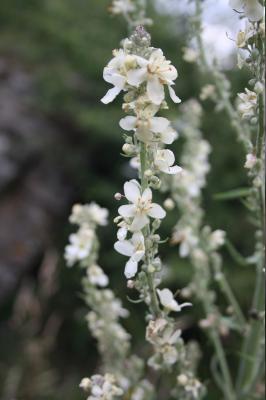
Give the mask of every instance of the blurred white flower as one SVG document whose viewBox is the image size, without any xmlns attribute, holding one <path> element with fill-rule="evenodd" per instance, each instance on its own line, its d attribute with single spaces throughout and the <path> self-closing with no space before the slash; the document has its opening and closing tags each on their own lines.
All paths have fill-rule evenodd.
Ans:
<svg viewBox="0 0 266 400">
<path fill-rule="evenodd" d="M 210 84 L 206 84 L 206 85 L 202 87 L 200 95 L 200 99 L 204 101 L 208 99 L 215 99 L 216 97 L 216 89 L 214 85 Z"/>
<path fill-rule="evenodd" d="M 188 227 L 180 228 L 176 229 L 173 234 L 172 241 L 175 245 L 176 244 L 180 243 L 179 252 L 181 257 L 187 257 L 191 252 L 197 246 L 198 242 L 198 238 L 194 233 L 191 227 L 187 226 Z"/>
<path fill-rule="evenodd" d="M 88 257 L 90 253 L 95 236 L 93 230 L 85 226 L 80 228 L 78 232 L 74 234 L 71 234 L 69 238 L 70 244 L 65 247 L 65 254 L 64 254 L 66 262 L 69 267 L 73 266 L 76 262 L 81 261 Z"/>
<path fill-rule="evenodd" d="M 98 265 L 94 264 L 87 269 L 87 273 L 88 281 L 93 285 L 97 285 L 101 287 L 105 287 L 108 285 L 109 281 L 108 277 L 105 274 L 102 269 Z"/>
<path fill-rule="evenodd" d="M 212 249 L 216 250 L 217 249 L 225 243 L 226 232 L 218 229 L 212 232 L 209 239 L 209 243 Z"/>
<path fill-rule="evenodd" d="M 163 149 L 165 150 L 157 150 L 155 155 L 154 162 L 155 167 L 161 171 L 167 174 L 177 174 L 181 172 L 182 168 L 178 166 L 172 166 L 175 162 L 175 158 L 174 154 L 171 150 L 167 149 Z"/>
<path fill-rule="evenodd" d="M 239 12 L 244 12 L 245 16 L 251 21 L 254 22 L 259 21 L 263 18 L 264 14 L 264 8 L 260 3 L 258 0 L 229 0 L 229 5 L 235 10 Z"/>
<path fill-rule="evenodd" d="M 79 204 L 75 204 L 72 209 L 72 212 L 69 218 L 69 219 L 72 224 L 85 225 L 85 224 L 89 225 L 93 222 L 94 223 L 102 226 L 107 225 L 108 221 L 108 215 L 109 213 L 107 209 L 101 207 L 97 204 L 95 202 L 91 202 L 93 203 L 83 205 Z"/>
<path fill-rule="evenodd" d="M 90 395 L 87 400 L 114 400 L 117 396 L 119 397 L 123 395 L 123 390 L 116 385 L 116 380 L 114 376 L 110 374 L 106 374 L 103 376 L 99 375 L 95 375 L 90 378 L 85 378 L 81 380 L 80 387 L 83 388 L 86 392 L 89 391 Z"/>
<path fill-rule="evenodd" d="M 161 206 L 155 203 L 152 203 L 152 192 L 150 188 L 146 188 L 142 194 L 139 183 L 135 179 L 125 183 L 124 188 L 125 197 L 133 204 L 124 205 L 119 207 L 118 211 L 120 215 L 124 218 L 133 218 L 130 228 L 131 231 L 140 231 L 143 227 L 149 223 L 149 217 L 157 219 L 162 219 L 167 215 Z"/>
<path fill-rule="evenodd" d="M 130 13 L 135 11 L 135 6 L 132 0 L 113 0 L 111 5 L 109 9 L 111 13 L 115 15 L 124 14 Z"/>
<path fill-rule="evenodd" d="M 246 155 L 246 161 L 244 167 L 248 169 L 252 169 L 256 164 L 258 160 L 256 156 L 257 155 L 255 155 L 251 153 L 250 153 Z"/>
<path fill-rule="evenodd" d="M 182 308 L 189 306 L 193 306 L 192 305 L 191 303 L 187 303 L 179 304 L 178 303 L 174 298 L 174 296 L 172 292 L 168 289 L 161 289 L 163 290 L 157 289 L 157 291 L 160 301 L 164 308 L 165 308 L 169 311 L 174 311 L 179 312 L 183 309 Z"/>
<path fill-rule="evenodd" d="M 245 119 L 252 118 L 250 117 L 254 116 L 257 105 L 257 94 L 254 92 L 246 88 L 244 93 L 239 93 L 238 96 L 239 97 L 241 101 L 238 106 L 238 110 L 242 118 Z"/>
<path fill-rule="evenodd" d="M 142 259 L 145 254 L 145 248 L 144 237 L 141 232 L 135 232 L 130 240 L 120 240 L 115 243 L 114 247 L 116 251 L 123 255 L 130 257 L 129 261 L 126 264 L 125 271 L 125 275 L 129 280 L 136 275 L 138 267 L 138 262 Z"/>
<path fill-rule="evenodd" d="M 199 52 L 193 48 L 185 47 L 181 50 L 183 50 L 183 58 L 186 62 L 191 63 L 192 63 L 196 62 L 199 56 Z"/>
</svg>

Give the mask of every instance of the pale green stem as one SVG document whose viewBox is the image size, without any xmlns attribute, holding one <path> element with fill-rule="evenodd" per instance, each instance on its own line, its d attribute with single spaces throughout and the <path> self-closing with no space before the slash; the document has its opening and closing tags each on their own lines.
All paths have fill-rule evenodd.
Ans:
<svg viewBox="0 0 266 400">
<path fill-rule="evenodd" d="M 161 312 L 159 305 L 155 287 L 154 282 L 154 274 L 147 271 L 147 277 L 150 293 L 151 299 L 151 303 L 150 305 L 152 313 L 156 316 L 159 316 Z M 141 142 L 140 145 L 141 148 L 140 153 L 141 171 L 140 169 L 141 189 L 142 192 L 146 189 L 148 185 L 148 181 L 146 177 L 145 176 L 145 172 L 147 168 L 147 149 L 145 143 Z M 149 235 L 150 230 L 148 226 L 148 229 L 144 228 L 144 237 L 150 236 Z M 149 261 L 150 261 L 146 255 L 146 264 L 149 265 Z"/>
<path fill-rule="evenodd" d="M 236 299 L 234 294 L 224 274 L 221 274 L 221 276 L 218 282 L 221 288 L 228 300 L 229 304 L 231 304 L 239 322 L 241 329 L 246 329 L 246 321 L 245 317 L 237 300 Z"/>
</svg>

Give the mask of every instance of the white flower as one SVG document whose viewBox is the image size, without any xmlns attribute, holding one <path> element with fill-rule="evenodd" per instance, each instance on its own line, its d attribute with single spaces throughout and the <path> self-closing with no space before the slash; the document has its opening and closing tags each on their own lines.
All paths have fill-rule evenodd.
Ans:
<svg viewBox="0 0 266 400">
<path fill-rule="evenodd" d="M 239 93 L 238 96 L 241 100 L 242 101 L 238 106 L 238 110 L 240 114 L 243 119 L 252 117 L 254 115 L 257 104 L 257 94 L 254 92 L 246 88 L 244 93 Z"/>
<path fill-rule="evenodd" d="M 213 249 L 216 249 L 221 246 L 225 243 L 225 240 L 226 232 L 222 230 L 217 229 L 219 230 L 216 230 L 211 233 L 209 241 L 210 245 Z"/>
<path fill-rule="evenodd" d="M 128 80 L 129 83 L 134 86 L 138 86 L 145 81 L 147 81 L 147 95 L 151 102 L 159 106 L 163 101 L 165 97 L 164 89 L 164 85 L 168 86 L 170 96 L 175 103 L 180 103 L 181 101 L 176 95 L 172 87 L 171 87 L 178 76 L 176 68 L 172 66 L 170 61 L 166 60 L 161 49 L 155 49 L 152 53 L 149 59 L 145 64 L 143 62 L 143 67 L 137 70 L 131 70 L 128 74 L 129 79 Z"/>
<path fill-rule="evenodd" d="M 251 153 L 246 155 L 246 161 L 244 167 L 248 169 L 251 169 L 256 165 L 257 161 L 257 157 L 253 154 Z"/>
<path fill-rule="evenodd" d="M 90 378 L 92 379 L 85 378 L 82 380 L 80 385 L 83 389 L 85 384 L 85 391 L 90 391 L 90 395 L 87 400 L 112 400 L 116 398 L 116 396 L 123 396 L 123 390 L 116 385 L 116 381 L 114 376 L 110 374 L 106 374 L 103 376 L 99 375 L 95 375 Z"/>
<path fill-rule="evenodd" d="M 125 89 L 126 84 L 129 83 L 129 73 L 132 71 L 140 71 L 137 67 L 146 64 L 146 60 L 141 57 L 126 54 L 124 50 L 120 49 L 114 51 L 114 58 L 108 63 L 107 67 L 104 68 L 103 77 L 106 82 L 111 83 L 114 87 L 107 92 L 107 93 L 101 100 L 105 105 L 113 101 L 121 91 Z"/>
<path fill-rule="evenodd" d="M 76 234 L 71 234 L 69 238 L 70 244 L 66 246 L 65 251 L 65 258 L 69 267 L 73 266 L 76 262 L 81 261 L 88 257 L 90 253 L 95 236 L 93 230 L 85 226 L 80 228 Z"/>
<path fill-rule="evenodd" d="M 198 51 L 192 48 L 184 47 L 183 50 L 183 58 L 186 62 L 191 63 L 192 63 L 196 62 L 199 56 L 199 55 Z"/>
<path fill-rule="evenodd" d="M 163 143 L 168 144 L 172 144 L 177 137 L 177 132 L 172 128 L 168 119 L 161 117 L 151 117 L 147 119 L 138 118 L 134 116 L 128 116 L 120 120 L 120 124 L 121 128 L 127 131 L 135 130 L 138 139 L 144 142 L 157 141 L 159 140 Z"/>
<path fill-rule="evenodd" d="M 93 203 L 83 205 L 79 204 L 75 204 L 72 209 L 72 213 L 69 219 L 72 224 L 84 225 L 86 224 L 90 225 L 93 222 L 97 224 L 102 226 L 107 225 L 108 221 L 107 222 L 108 215 L 109 213 L 107 209 L 101 207 L 97 204 L 95 202 L 91 202 Z"/>
<path fill-rule="evenodd" d="M 175 161 L 175 157 L 172 151 L 167 149 L 163 149 L 165 150 L 157 150 L 154 160 L 154 164 L 156 168 L 163 172 L 167 174 L 177 174 L 181 172 L 182 168 L 178 166 L 173 166 L 173 165 Z"/>
<path fill-rule="evenodd" d="M 110 11 L 111 13 L 116 15 L 121 14 L 125 14 L 130 13 L 135 11 L 135 6 L 132 1 L 133 0 L 113 0 L 112 4 L 110 7 Z"/>
<path fill-rule="evenodd" d="M 204 101 L 208 99 L 208 98 L 213 99 L 215 98 L 216 89 L 214 85 L 210 84 L 207 84 L 202 87 L 200 95 L 200 99 Z"/>
<path fill-rule="evenodd" d="M 244 12 L 246 16 L 249 20 L 253 22 L 258 21 L 262 19 L 264 14 L 264 7 L 260 4 L 258 0 L 230 0 L 229 3 L 231 7 L 239 12 Z"/>
<path fill-rule="evenodd" d="M 174 232 L 173 237 L 172 239 L 173 243 L 180 243 L 179 252 L 181 257 L 187 257 L 193 249 L 194 249 L 198 242 L 198 238 L 194 234 L 192 228 L 188 226 L 189 227 L 184 227 L 183 229 L 179 229 Z"/>
<path fill-rule="evenodd" d="M 189 306 L 193 306 L 192 305 L 191 303 L 187 303 L 179 304 L 178 303 L 174 298 L 174 296 L 172 292 L 168 289 L 162 289 L 164 290 L 157 289 L 157 291 L 161 304 L 169 311 L 174 311 L 179 312 L 183 309 L 182 308 Z"/>
<path fill-rule="evenodd" d="M 130 257 L 129 261 L 126 264 L 125 272 L 125 276 L 130 279 L 136 275 L 138 267 L 138 263 L 143 257 L 145 253 L 145 248 L 144 237 L 141 232 L 137 232 L 133 234 L 131 241 L 125 240 L 117 241 L 114 246 L 115 250 L 121 254 Z"/>
<path fill-rule="evenodd" d="M 120 215 L 124 218 L 133 218 L 132 222 L 130 226 L 130 230 L 134 232 L 136 231 L 140 231 L 143 227 L 149 223 L 149 217 L 158 219 L 162 219 L 167 215 L 161 206 L 155 203 L 152 203 L 152 192 L 150 188 L 145 189 L 143 193 L 141 193 L 140 186 L 137 181 L 133 180 L 125 183 L 124 188 L 125 197 L 133 204 L 125 205 L 119 207 L 118 211 Z"/>
<path fill-rule="evenodd" d="M 87 272 L 88 280 L 91 284 L 100 286 L 101 287 L 105 287 L 108 285 L 109 281 L 108 277 L 107 277 L 103 271 L 99 266 L 94 264 L 95 265 L 91 265 L 87 270 Z"/>
</svg>

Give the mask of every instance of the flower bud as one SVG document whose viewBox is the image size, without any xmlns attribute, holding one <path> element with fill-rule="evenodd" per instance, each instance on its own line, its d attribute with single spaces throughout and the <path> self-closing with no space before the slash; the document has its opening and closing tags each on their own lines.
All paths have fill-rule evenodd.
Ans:
<svg viewBox="0 0 266 400">
<path fill-rule="evenodd" d="M 122 198 L 123 197 L 121 193 L 115 193 L 114 198 L 116 199 L 114 200 L 120 201 Z"/>
<path fill-rule="evenodd" d="M 133 155 L 135 152 L 135 146 L 131 144 L 125 143 L 122 148 L 122 150 L 125 154 L 129 155 Z"/>
<path fill-rule="evenodd" d="M 262 84 L 259 80 L 258 82 L 256 82 L 254 89 L 257 94 L 259 94 L 263 93 L 264 89 L 264 87 L 263 82 Z"/>
<path fill-rule="evenodd" d="M 135 285 L 135 282 L 132 280 L 128 280 L 127 283 L 127 288 L 132 289 L 134 289 Z"/>
<path fill-rule="evenodd" d="M 188 377 L 184 374 L 180 374 L 177 378 L 178 383 L 183 386 L 186 386 L 188 382 Z"/>
<path fill-rule="evenodd" d="M 171 198 L 167 198 L 164 202 L 164 206 L 168 211 L 169 209 L 169 211 L 174 209 L 175 208 L 175 204 L 173 200 Z"/>
<path fill-rule="evenodd" d="M 144 177 L 150 178 L 153 174 L 153 173 L 151 169 L 147 169 L 149 170 L 146 170 L 144 174 L 146 176 Z"/>
<path fill-rule="evenodd" d="M 160 226 L 161 224 L 161 220 L 157 219 L 155 219 L 152 224 L 152 228 L 156 231 Z"/>
<path fill-rule="evenodd" d="M 150 180 L 151 182 L 151 186 L 155 189 L 159 189 L 161 185 L 161 181 L 157 176 L 153 175 Z"/>
<path fill-rule="evenodd" d="M 155 270 L 154 266 L 150 264 L 147 269 L 147 272 L 151 274 L 155 272 Z"/>
</svg>

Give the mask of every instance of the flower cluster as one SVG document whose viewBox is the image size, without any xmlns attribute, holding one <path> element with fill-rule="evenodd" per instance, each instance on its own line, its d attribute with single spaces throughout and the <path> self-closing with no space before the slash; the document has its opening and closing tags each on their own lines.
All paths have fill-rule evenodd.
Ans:
<svg viewBox="0 0 266 400">
<path fill-rule="evenodd" d="M 108 211 L 94 203 L 87 205 L 74 205 L 70 219 L 71 224 L 79 225 L 78 232 L 70 235 L 70 244 L 66 246 L 65 257 L 68 265 L 73 265 L 77 262 L 81 268 L 86 268 L 86 274 L 82 280 L 84 299 L 90 310 L 86 317 L 90 331 L 95 339 L 97 339 L 99 351 L 103 360 L 102 368 L 107 374 L 104 377 L 96 375 L 91 378 L 84 378 L 81 383 L 81 386 L 90 393 L 89 400 L 103 399 L 110 400 L 119 396 L 124 392 L 135 390 L 138 386 L 142 384 L 141 377 L 143 373 L 143 363 L 137 356 L 130 356 L 129 352 L 130 348 L 130 336 L 120 323 L 120 318 L 126 318 L 129 314 L 127 310 L 123 307 L 121 302 L 107 286 L 109 282 L 108 277 L 97 263 L 99 246 L 96 231 L 97 226 L 103 226 L 107 224 Z M 111 370 L 114 376 L 108 374 Z"/>
<path fill-rule="evenodd" d="M 121 128 L 128 132 L 132 132 L 132 135 L 125 134 L 124 154 L 132 159 L 139 171 L 140 182 L 136 180 L 127 181 L 124 185 L 124 194 L 115 197 L 119 199 L 125 198 L 130 204 L 120 206 L 118 210 L 119 215 L 116 219 L 119 228 L 118 233 L 118 240 L 115 244 L 115 249 L 120 253 L 130 258 L 126 265 L 125 274 L 128 279 L 134 278 L 138 270 L 138 262 L 147 259 L 147 253 L 160 239 L 155 233 L 155 227 L 166 215 L 165 210 L 158 204 L 153 202 L 152 188 L 158 188 L 160 184 L 159 174 L 179 174 L 182 169 L 174 164 L 175 158 L 172 151 L 164 148 L 166 144 L 171 144 L 177 136 L 169 121 L 165 118 L 155 116 L 158 111 L 166 107 L 165 96 L 165 87 L 167 87 L 171 98 L 176 103 L 180 102 L 173 89 L 174 82 L 177 77 L 177 71 L 165 57 L 161 49 L 150 48 L 150 36 L 140 26 L 131 37 L 124 42 L 124 48 L 114 52 L 114 57 L 104 70 L 103 78 L 114 86 L 102 100 L 106 104 L 113 100 L 121 91 L 125 92 L 123 109 L 130 114 L 120 121 Z M 147 233 L 150 232 L 151 219 L 154 219 L 153 230 L 153 235 L 149 235 L 149 242 L 155 242 L 147 244 Z"/>
<path fill-rule="evenodd" d="M 153 369 L 157 370 L 162 369 L 166 369 L 170 367 L 177 362 L 178 358 L 178 347 L 183 347 L 183 341 L 181 337 L 181 330 L 175 328 L 173 324 L 169 324 L 169 321 L 163 318 L 158 319 L 150 321 L 147 327 L 146 334 L 146 340 L 151 343 L 154 347 L 154 355 L 149 359 L 148 363 Z"/>
<path fill-rule="evenodd" d="M 87 400 L 113 400 L 123 395 L 123 391 L 117 384 L 116 380 L 114 376 L 110 374 L 106 374 L 103 376 L 99 375 L 95 375 L 90 378 L 83 378 L 80 384 L 80 386 L 84 391 L 89 393 Z"/>
<path fill-rule="evenodd" d="M 246 88 L 244 93 L 242 93 L 238 94 L 239 98 L 241 101 L 238 106 L 238 110 L 240 114 L 243 119 L 250 119 L 256 115 L 257 105 L 257 94 L 254 92 Z"/>
</svg>

